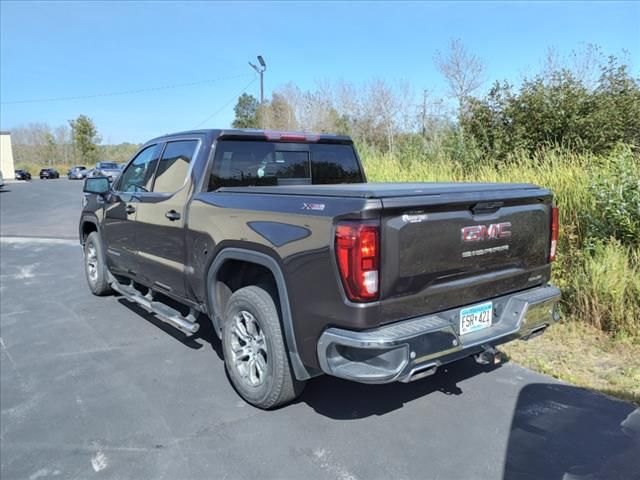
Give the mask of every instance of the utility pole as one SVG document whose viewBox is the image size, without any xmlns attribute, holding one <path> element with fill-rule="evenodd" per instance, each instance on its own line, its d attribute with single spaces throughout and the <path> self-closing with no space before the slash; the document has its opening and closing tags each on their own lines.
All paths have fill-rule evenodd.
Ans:
<svg viewBox="0 0 640 480">
<path fill-rule="evenodd" d="M 262 56 L 258 55 L 257 57 L 260 67 L 257 66 L 251 62 L 248 62 L 251 67 L 260 75 L 260 100 L 261 108 L 264 104 L 264 92 L 263 75 L 266 70 L 266 64 Z"/>
</svg>

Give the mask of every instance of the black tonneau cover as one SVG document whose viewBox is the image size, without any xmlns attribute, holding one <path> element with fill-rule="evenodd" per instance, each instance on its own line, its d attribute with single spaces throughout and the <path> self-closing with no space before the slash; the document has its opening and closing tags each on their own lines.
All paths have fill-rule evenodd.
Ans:
<svg viewBox="0 0 640 480">
<path fill-rule="evenodd" d="M 498 183 L 365 183 L 359 184 L 354 183 L 350 184 L 318 185 L 270 186 L 238 187 L 221 187 L 217 192 L 263 194 L 268 195 L 286 195 L 328 197 L 375 198 L 388 198 L 450 195 L 454 194 L 458 195 L 483 193 L 488 194 L 499 192 L 517 191 L 528 196 L 549 195 L 548 191 L 532 184 Z"/>
</svg>

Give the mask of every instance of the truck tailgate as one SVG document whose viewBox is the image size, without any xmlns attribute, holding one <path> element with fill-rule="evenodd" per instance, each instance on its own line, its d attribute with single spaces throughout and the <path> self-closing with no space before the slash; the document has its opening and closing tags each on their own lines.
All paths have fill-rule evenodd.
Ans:
<svg viewBox="0 0 640 480">
<path fill-rule="evenodd" d="M 477 190 L 447 194 L 383 198 L 382 222 L 381 310 L 383 323 L 471 304 L 497 296 L 542 284 L 549 280 L 550 268 L 548 263 L 552 198 L 549 191 L 538 188 L 524 188 L 515 184 L 512 189 L 495 190 L 479 184 Z"/>
</svg>

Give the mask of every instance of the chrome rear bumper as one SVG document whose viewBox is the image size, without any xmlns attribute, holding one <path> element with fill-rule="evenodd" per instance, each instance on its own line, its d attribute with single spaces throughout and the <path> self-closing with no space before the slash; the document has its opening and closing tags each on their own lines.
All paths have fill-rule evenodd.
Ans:
<svg viewBox="0 0 640 480">
<path fill-rule="evenodd" d="M 561 293 L 557 287 L 549 285 L 492 299 L 493 305 L 493 323 L 491 327 L 475 332 L 459 335 L 459 312 L 464 306 L 430 315 L 399 322 L 372 330 L 356 331 L 329 327 L 321 336 L 316 347 L 321 368 L 327 374 L 364 383 L 387 383 L 395 381 L 407 382 L 433 374 L 438 366 L 481 352 L 492 346 L 498 345 L 519 338 L 527 339 L 542 332 L 550 323 L 558 320 L 557 306 Z"/>
</svg>

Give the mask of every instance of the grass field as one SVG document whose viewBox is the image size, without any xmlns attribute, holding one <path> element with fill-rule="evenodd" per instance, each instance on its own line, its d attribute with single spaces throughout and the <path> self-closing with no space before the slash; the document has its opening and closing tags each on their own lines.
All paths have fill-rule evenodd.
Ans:
<svg viewBox="0 0 640 480">
<path fill-rule="evenodd" d="M 584 322 L 566 320 L 551 327 L 542 335 L 528 341 L 517 341 L 505 345 L 500 348 L 510 359 L 527 367 L 571 383 L 632 402 L 640 406 L 640 346 L 628 339 L 617 339 Z"/>
</svg>

